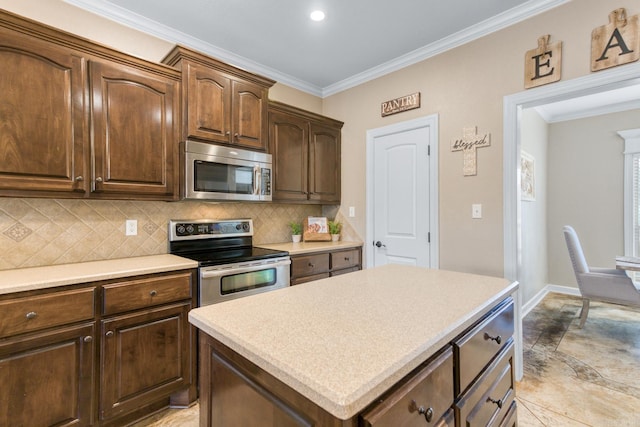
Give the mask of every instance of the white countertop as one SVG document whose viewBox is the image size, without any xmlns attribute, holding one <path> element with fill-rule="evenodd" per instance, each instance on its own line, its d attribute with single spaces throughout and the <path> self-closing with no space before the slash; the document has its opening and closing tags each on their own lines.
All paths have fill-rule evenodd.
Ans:
<svg viewBox="0 0 640 427">
<path fill-rule="evenodd" d="M 14 269 L 0 271 L 0 294 L 4 294 L 16 292 L 49 288 L 59 286 L 138 275 L 164 272 L 198 267 L 198 263 L 192 260 L 168 254 L 146 256 L 78 263 L 74 263 L 40 267 Z"/>
<path fill-rule="evenodd" d="M 304 242 L 295 243 L 291 242 L 266 244 L 257 244 L 254 246 L 270 249 L 287 251 L 291 255 L 295 255 L 330 250 L 348 249 L 362 246 L 363 242 L 349 241 L 340 241 L 334 242 L 330 241 L 316 242 L 313 241 L 309 242 Z"/>
<path fill-rule="evenodd" d="M 499 278 L 397 265 L 386 265 L 200 308 L 190 311 L 189 318 L 191 323 L 265 370 L 340 419 L 348 419 L 362 410 L 377 397 L 480 318 L 483 313 L 517 289 L 519 284 Z"/>
</svg>

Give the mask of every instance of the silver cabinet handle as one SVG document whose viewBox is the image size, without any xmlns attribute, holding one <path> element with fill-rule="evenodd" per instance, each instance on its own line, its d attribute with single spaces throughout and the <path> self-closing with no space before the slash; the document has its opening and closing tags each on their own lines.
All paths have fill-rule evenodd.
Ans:
<svg viewBox="0 0 640 427">
<path fill-rule="evenodd" d="M 107 337 L 112 337 L 114 334 L 114 332 L 110 330 L 111 331 L 107 331 L 105 335 Z"/>
<path fill-rule="evenodd" d="M 32 311 L 33 312 L 28 312 L 26 315 L 26 319 L 30 319 L 28 320 L 35 319 L 37 317 L 37 313 Z"/>
<path fill-rule="evenodd" d="M 100 177 L 97 177 L 95 180 L 96 182 L 100 183 L 104 180 Z"/>
<path fill-rule="evenodd" d="M 79 182 L 84 181 L 84 180 L 83 176 L 77 176 L 75 179 L 75 181 Z"/>
<path fill-rule="evenodd" d="M 150 292 L 150 296 L 153 297 L 157 295 L 157 291 L 155 290 L 151 290 Z"/>
<path fill-rule="evenodd" d="M 91 336 L 88 336 L 84 337 L 83 341 L 86 343 L 91 343 L 93 341 L 93 337 Z"/>
</svg>

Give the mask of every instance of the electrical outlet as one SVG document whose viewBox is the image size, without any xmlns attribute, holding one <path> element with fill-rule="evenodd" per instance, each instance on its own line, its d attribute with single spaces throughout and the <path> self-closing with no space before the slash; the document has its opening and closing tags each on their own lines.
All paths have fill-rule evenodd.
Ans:
<svg viewBox="0 0 640 427">
<path fill-rule="evenodd" d="M 133 236 L 137 235 L 137 220 L 126 220 L 125 225 L 125 235 L 129 236 Z"/>
<path fill-rule="evenodd" d="M 355 217 L 355 207 L 351 206 L 353 207 L 349 207 L 349 217 Z"/>
<path fill-rule="evenodd" d="M 482 205 L 480 204 L 472 204 L 472 218 L 475 219 L 481 219 L 482 217 Z"/>
</svg>

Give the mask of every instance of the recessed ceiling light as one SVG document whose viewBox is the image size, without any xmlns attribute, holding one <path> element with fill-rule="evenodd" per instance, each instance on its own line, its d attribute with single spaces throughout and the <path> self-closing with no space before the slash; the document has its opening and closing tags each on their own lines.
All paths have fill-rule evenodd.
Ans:
<svg viewBox="0 0 640 427">
<path fill-rule="evenodd" d="M 310 14 L 310 18 L 315 21 L 320 21 L 324 20 L 325 16 L 325 14 L 323 11 L 317 10 L 315 11 L 314 11 Z"/>
</svg>

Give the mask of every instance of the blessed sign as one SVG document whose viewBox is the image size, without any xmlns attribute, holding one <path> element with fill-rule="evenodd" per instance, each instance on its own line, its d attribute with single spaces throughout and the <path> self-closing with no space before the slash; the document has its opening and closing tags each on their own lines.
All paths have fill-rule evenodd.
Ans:
<svg viewBox="0 0 640 427">
<path fill-rule="evenodd" d="M 472 127 L 470 128 L 463 128 L 463 138 L 453 140 L 451 144 L 451 152 L 462 151 L 464 155 L 463 166 L 463 176 L 472 176 L 477 175 L 477 149 L 490 146 L 490 134 L 479 135 L 477 131 L 477 127 Z"/>
<path fill-rule="evenodd" d="M 413 109 L 420 107 L 420 91 L 412 94 L 384 102 L 381 105 L 381 113 L 382 117 Z"/>
</svg>

